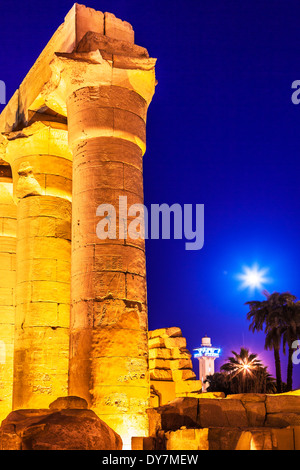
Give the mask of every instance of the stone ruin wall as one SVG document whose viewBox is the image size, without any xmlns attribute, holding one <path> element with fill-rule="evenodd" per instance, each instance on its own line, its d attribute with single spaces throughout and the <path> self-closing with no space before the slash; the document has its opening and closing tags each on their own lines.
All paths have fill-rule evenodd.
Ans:
<svg viewBox="0 0 300 470">
<path fill-rule="evenodd" d="M 254 394 L 229 395 L 225 398 L 207 398 L 208 394 L 204 393 L 197 398 L 188 397 L 176 399 L 163 406 L 148 409 L 149 423 L 149 437 L 144 438 L 136 436 L 133 440 L 133 449 L 140 450 L 277 450 L 300 450 L 300 390 L 278 395 Z"/>
<path fill-rule="evenodd" d="M 200 380 L 196 380 L 196 375 L 193 370 L 191 354 L 187 348 L 187 344 L 186 339 L 182 335 L 181 329 L 177 327 L 169 327 L 171 328 L 160 329 L 149 331 L 148 348 L 149 346 L 149 366 L 151 390 L 151 406 L 161 406 L 178 397 L 183 397 L 187 396 L 196 397 L 202 393 L 202 384 Z"/>
</svg>

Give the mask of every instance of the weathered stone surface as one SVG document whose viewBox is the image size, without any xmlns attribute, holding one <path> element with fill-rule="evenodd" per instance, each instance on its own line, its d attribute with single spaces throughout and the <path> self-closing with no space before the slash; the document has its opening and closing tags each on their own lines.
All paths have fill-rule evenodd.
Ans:
<svg viewBox="0 0 300 470">
<path fill-rule="evenodd" d="M 104 14 L 91 8 L 89 8 L 84 5 L 78 4 L 76 3 L 68 14 L 74 16 L 76 24 L 76 43 L 78 44 L 84 36 L 88 31 L 93 31 L 101 33 L 105 32 L 104 31 Z"/>
<path fill-rule="evenodd" d="M 51 410 L 74 409 L 88 409 L 88 404 L 86 400 L 82 398 L 74 396 L 69 396 L 65 397 L 61 397 L 57 399 L 49 405 L 49 409 Z"/>
<path fill-rule="evenodd" d="M 245 408 L 240 400 L 225 400 L 222 399 L 218 400 L 213 400 L 218 403 L 227 420 L 228 426 L 237 427 L 246 427 L 248 424 L 247 416 Z M 199 401 L 200 409 L 202 401 Z"/>
<path fill-rule="evenodd" d="M 158 400 L 160 405 L 164 405 L 169 401 L 171 401 L 178 397 L 186 397 L 190 396 L 194 398 L 196 393 L 199 394 L 201 391 L 202 385 L 200 381 L 196 381 L 196 376 L 193 370 L 191 355 L 186 348 L 186 339 L 182 337 L 182 333 L 179 327 L 173 327 L 150 331 L 148 335 L 149 355 L 149 367 L 151 380 L 155 382 L 155 387 L 159 392 L 154 400 Z M 169 385 L 170 381 L 174 384 L 173 389 L 173 396 L 170 395 L 170 389 Z M 167 385 L 156 386 L 159 380 Z M 169 400 L 165 401 L 166 397 Z"/>
<path fill-rule="evenodd" d="M 223 427 L 195 429 L 197 428 L 187 429 L 183 427 L 175 431 L 159 431 L 147 441 L 145 438 L 137 442 L 138 446 L 135 450 L 146 450 L 166 450 L 170 451 L 177 450 L 299 450 L 299 431 L 300 427 L 290 427 L 281 429 L 277 428 L 249 428 L 245 430 L 238 427 Z"/>
<path fill-rule="evenodd" d="M 264 426 L 266 418 L 266 411 L 265 402 L 247 401 L 246 402 L 242 402 L 246 410 L 247 417 L 248 421 L 248 425 L 252 427 L 263 426 Z"/>
<path fill-rule="evenodd" d="M 32 110 L 37 110 L 45 106 L 45 97 L 41 96 L 41 91 L 46 83 L 51 79 L 51 71 L 49 64 L 55 52 L 69 53 L 73 51 L 87 33 L 91 32 L 110 39 L 134 46 L 134 31 L 131 25 L 127 22 L 117 18 L 111 13 L 103 13 L 79 4 L 75 4 L 65 17 L 65 21 L 57 30 L 48 43 L 14 95 L 8 104 L 0 120 L 0 124 L 1 132 L 9 132 L 22 124 L 26 125 L 32 114 Z M 55 108 L 58 113 L 63 114 L 61 109 L 57 108 L 57 103 L 46 103 Z M 118 52 L 121 52 L 120 47 Z"/>
<path fill-rule="evenodd" d="M 131 450 L 155 450 L 156 448 L 156 439 L 152 437 L 133 437 L 132 439 L 132 443 Z"/>
<path fill-rule="evenodd" d="M 276 395 L 256 394 L 250 394 L 228 395 L 225 400 L 240 399 L 246 409 L 249 426 L 273 426 L 284 427 L 290 425 L 299 425 L 300 409 L 300 398 L 297 390 L 289 393 Z"/>
<path fill-rule="evenodd" d="M 164 347 L 150 347 L 152 343 L 151 343 L 149 339 L 149 359 L 189 359 L 191 358 L 191 354 L 187 349 L 183 349 L 177 348 L 168 349 Z"/>
<path fill-rule="evenodd" d="M 160 423 L 161 429 L 165 431 L 178 429 L 182 426 L 199 428 L 224 427 L 248 427 L 248 420 L 246 410 L 240 400 L 233 400 L 202 398 L 185 397 L 176 399 L 164 406 L 159 407 L 154 410 L 156 414 L 151 415 L 155 421 L 155 428 L 159 421 L 157 415 L 160 415 Z"/>
<path fill-rule="evenodd" d="M 119 435 L 114 432 L 109 426 L 99 419 L 93 411 L 81 409 L 72 409 L 48 410 L 43 409 L 39 410 L 20 410 L 12 412 L 8 416 L 2 423 L 0 430 L 0 450 L 122 450 L 122 441 Z"/>
<path fill-rule="evenodd" d="M 172 432 L 168 432 L 165 434 L 166 438 L 166 450 L 209 450 L 208 429 L 183 429 Z"/>
<path fill-rule="evenodd" d="M 227 395 L 226 398 L 227 399 L 241 400 L 243 403 L 250 402 L 265 402 L 266 400 L 266 395 L 264 394 L 247 393 L 245 394 L 237 394 Z"/>
<path fill-rule="evenodd" d="M 266 423 L 265 421 L 266 426 L 279 427 L 285 427 L 290 425 L 293 426 L 300 426 L 300 414 L 295 413 L 291 412 L 284 412 L 280 413 L 268 413 L 266 417 Z"/>
<path fill-rule="evenodd" d="M 300 414 L 297 410 L 297 402 L 294 397 L 299 398 L 298 393 L 277 395 L 247 394 L 233 395 L 227 398 L 206 398 L 209 394 L 203 393 L 201 398 L 183 398 L 174 400 L 166 405 L 147 410 L 149 421 L 149 432 L 153 439 L 152 444 L 152 449 L 175 450 L 197 450 L 199 442 L 197 431 L 201 434 L 202 448 L 208 448 L 212 450 L 287 450 L 300 449 Z M 286 411 L 270 413 L 266 413 L 266 401 L 268 400 L 269 409 L 278 410 L 280 405 L 280 398 Z M 295 404 L 294 412 L 289 412 Z M 208 439 L 204 436 L 208 430 Z"/>
<path fill-rule="evenodd" d="M 154 380 L 169 381 L 171 381 L 173 377 L 172 375 L 172 371 L 171 370 L 155 369 L 154 370 L 150 370 L 150 378 Z"/>
<path fill-rule="evenodd" d="M 238 428 L 218 427 L 214 427 L 209 429 L 208 434 L 209 450 L 235 450 L 239 445 L 240 440 L 244 438 L 242 430 Z M 249 438 L 246 437 L 246 444 L 248 448 L 249 442 Z"/>
<path fill-rule="evenodd" d="M 149 368 L 152 369 L 170 369 L 170 360 L 166 359 L 158 359 L 154 358 L 156 359 L 149 359 Z"/>
<path fill-rule="evenodd" d="M 66 183 L 66 178 L 71 181 L 72 169 L 72 156 L 68 146 L 67 126 L 61 122 L 33 122 L 25 128 L 5 135 L 2 147 L 3 156 L 11 165 L 12 169 L 15 200 L 19 199 L 17 213 L 17 255 L 15 336 L 14 345 L 14 408 L 41 408 L 46 406 L 61 393 L 67 393 L 69 340 L 68 336 L 70 303 L 71 233 L 71 188 Z"/>
<path fill-rule="evenodd" d="M 173 359 L 170 360 L 166 359 L 160 359 L 154 358 L 156 359 L 150 359 L 149 362 L 149 368 L 152 369 L 168 369 L 175 370 L 188 369 L 192 369 L 192 361 L 189 359 L 177 359 L 179 360 Z"/>
<path fill-rule="evenodd" d="M 112 59 L 112 56 L 118 55 L 132 57 L 145 58 L 149 58 L 148 50 L 135 44 L 133 44 L 123 40 L 117 40 L 104 35 L 99 33 L 96 33 L 92 31 L 88 31 L 83 37 L 76 48 L 76 52 L 88 52 L 100 50 L 103 57 L 107 60 Z"/>
<path fill-rule="evenodd" d="M 165 328 L 149 331 L 149 339 L 158 337 L 162 338 L 175 337 L 182 337 L 182 333 L 180 328 L 176 327 L 171 327 L 169 328 Z"/>
<path fill-rule="evenodd" d="M 162 431 L 161 414 L 158 410 L 158 408 L 150 408 L 146 410 L 147 412 L 148 419 L 149 425 L 149 436 L 156 436 L 158 432 Z"/>
<path fill-rule="evenodd" d="M 0 277 L 1 281 L 0 292 L 0 389 L 0 423 L 12 409 L 13 378 L 14 338 L 15 306 L 16 254 L 16 233 L 17 229 L 16 224 L 16 206 L 13 199 L 13 185 L 10 166 L 0 164 Z"/>
<path fill-rule="evenodd" d="M 300 426 L 295 426 L 294 428 L 293 426 L 294 434 L 295 450 L 300 450 Z"/>
<path fill-rule="evenodd" d="M 32 195 L 42 195 L 42 190 L 40 185 L 34 176 L 32 167 L 30 166 L 29 162 L 24 162 L 20 164 L 18 171 L 19 177 L 16 190 L 16 197 L 21 198 L 26 197 Z"/>
<path fill-rule="evenodd" d="M 166 349 L 164 339 L 159 337 L 154 337 L 156 338 L 150 338 L 148 341 L 149 350 L 154 349 Z"/>
<path fill-rule="evenodd" d="M 268 429 L 260 429 L 251 432 L 250 450 L 275 450 L 277 447 L 277 442 L 273 437 L 273 435 L 272 430 Z"/>
<path fill-rule="evenodd" d="M 196 379 L 196 374 L 190 369 L 179 369 L 181 370 L 172 369 L 172 375 L 173 379 L 175 382 L 180 381 L 184 381 L 194 379 Z"/>
<path fill-rule="evenodd" d="M 277 395 L 273 396 L 271 395 L 267 395 L 266 400 L 266 407 L 267 413 L 300 413 L 300 396 L 288 395 Z"/>
<path fill-rule="evenodd" d="M 146 450 L 166 450 L 170 451 L 177 450 L 275 450 L 299 450 L 299 439 L 300 435 L 299 431 L 300 427 L 289 427 L 281 429 L 277 428 L 249 428 L 245 430 L 238 427 L 223 427 L 195 429 L 197 428 L 187 429 L 183 427 L 176 431 L 158 431 L 156 436 L 152 436 L 149 440 L 145 438 L 137 441 L 135 450 Z"/>
<path fill-rule="evenodd" d="M 134 42 L 134 32 L 132 26 L 127 22 L 115 17 L 112 13 L 105 12 L 104 16 L 105 20 L 105 34 L 109 37 L 126 41 L 133 44 Z"/>
<path fill-rule="evenodd" d="M 260 394 L 250 394 L 228 395 L 225 400 L 240 399 L 246 409 L 249 426 L 273 426 L 284 427 L 290 425 L 299 425 L 300 409 L 300 397 L 296 391 L 285 394 L 272 395 Z"/>
<path fill-rule="evenodd" d="M 104 13 L 104 31 L 106 38 L 93 34 L 86 35 L 75 53 L 69 54 L 57 54 L 51 65 L 53 71 L 60 70 L 60 81 L 55 83 L 51 92 L 54 101 L 62 93 L 67 107 L 69 143 L 73 153 L 73 185 L 72 212 L 73 238 L 71 290 L 72 302 L 71 322 L 70 393 L 84 397 L 93 409 L 126 439 L 126 446 L 130 445 L 131 435 L 146 435 L 145 409 L 149 406 L 149 373 L 148 368 L 146 271 L 145 266 L 145 240 L 131 236 L 124 225 L 122 209 L 119 205 L 119 196 L 126 198 L 128 208 L 133 204 L 143 204 L 142 155 L 145 151 L 146 134 L 145 127 L 147 109 L 154 92 L 154 62 L 145 55 L 144 51 L 134 46 L 134 33 L 131 25 L 118 19 L 113 15 Z M 99 225 L 103 214 L 97 213 L 98 206 L 103 203 L 112 204 L 117 211 L 113 223 L 116 232 L 105 238 L 99 231 Z M 129 228 L 132 221 L 127 219 Z M 99 47 L 95 51 L 95 42 Z M 149 71 L 152 79 L 148 80 Z M 136 398 L 132 397 L 134 389 Z"/>
<path fill-rule="evenodd" d="M 199 397 L 196 398 L 207 398 L 214 399 L 225 398 L 225 396 L 224 392 L 202 392 Z M 200 383 L 202 382 L 200 381 L 199 381 Z"/>
<path fill-rule="evenodd" d="M 281 429 L 272 429 L 271 434 L 272 432 L 272 439 L 273 449 L 280 450 L 297 450 L 296 439 L 296 428 L 288 427 L 289 428 Z"/>
<path fill-rule="evenodd" d="M 33 328 L 21 328 L 15 332 L 15 346 L 14 358 L 15 362 L 14 375 L 14 402 L 28 408 L 30 404 L 40 408 L 48 407 L 52 401 L 62 394 L 67 395 L 68 375 L 69 337 L 67 328 L 37 327 Z"/>
<path fill-rule="evenodd" d="M 151 379 L 151 384 L 150 407 L 158 407 L 168 403 L 168 402 L 172 401 L 176 398 L 175 387 L 175 382 L 171 380 L 166 381 Z"/>
<path fill-rule="evenodd" d="M 197 392 L 201 392 L 202 388 L 202 382 L 198 380 L 180 380 L 175 383 L 176 395 L 179 396 L 186 396 L 183 394 Z M 209 396 L 206 398 L 210 398 Z"/>
<path fill-rule="evenodd" d="M 181 348 L 186 349 L 186 338 L 182 337 L 167 337 L 169 338 L 165 338 L 164 343 L 166 348 Z"/>
<path fill-rule="evenodd" d="M 174 400 L 166 405 L 148 411 L 151 435 L 156 435 L 160 432 L 175 431 L 184 426 L 188 428 L 208 428 L 211 434 L 210 443 L 210 449 L 278 449 L 289 448 L 297 445 L 291 442 L 291 433 L 280 431 L 289 428 L 295 428 L 294 439 L 298 444 L 298 427 L 300 430 L 300 413 L 296 410 L 299 398 L 297 395 L 286 395 L 276 396 L 251 394 L 233 395 L 228 398 L 207 398 L 207 394 L 199 395 L 195 398 L 182 398 L 178 400 Z M 280 398 L 283 404 L 281 412 L 266 413 L 266 402 L 268 402 L 269 409 L 278 410 L 280 405 Z M 191 448 L 196 448 L 194 442 Z M 270 428 L 274 430 L 272 435 Z"/>
<path fill-rule="evenodd" d="M 164 348 L 173 349 L 177 348 L 181 349 L 186 349 L 186 339 L 182 337 L 161 337 L 157 336 L 149 339 L 149 349 L 156 348 Z"/>
<path fill-rule="evenodd" d="M 219 400 L 211 399 L 207 399 L 203 398 L 198 401 L 199 405 L 198 419 L 198 423 L 199 427 L 223 427 L 228 425 L 228 420 L 226 414 L 220 405 Z"/>
<path fill-rule="evenodd" d="M 227 428 L 215 428 L 209 429 L 208 437 L 209 441 L 209 449 L 212 450 L 277 450 L 277 441 L 275 440 L 271 429 L 256 429 L 242 430 L 238 427 L 232 428 Z"/>
<path fill-rule="evenodd" d="M 195 398 L 178 398 L 164 406 L 148 411 L 150 413 L 149 420 L 154 419 L 156 425 L 152 425 L 151 429 L 155 428 L 156 430 L 161 429 L 165 431 L 172 430 L 176 430 L 183 426 L 190 427 L 200 427 L 198 417 L 198 400 Z"/>
</svg>

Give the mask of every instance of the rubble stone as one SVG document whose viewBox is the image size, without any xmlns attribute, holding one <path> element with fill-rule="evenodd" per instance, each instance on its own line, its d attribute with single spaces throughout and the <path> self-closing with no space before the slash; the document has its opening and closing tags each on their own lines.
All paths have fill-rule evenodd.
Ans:
<svg viewBox="0 0 300 470">
<path fill-rule="evenodd" d="M 68 409 L 50 410 L 43 409 L 39 410 L 17 410 L 9 414 L 0 427 L 0 449 L 3 450 L 122 450 L 122 441 L 119 435 L 112 430 L 109 426 L 99 419 L 93 411 L 82 409 Z"/>
<path fill-rule="evenodd" d="M 181 329 L 177 327 L 171 327 L 149 331 L 148 335 L 149 357 L 149 365 L 151 384 L 156 392 L 155 400 L 160 400 L 160 406 L 178 397 L 193 397 L 197 396 L 201 393 L 202 385 L 201 381 L 196 380 L 196 374 L 194 373 L 191 358 L 191 354 L 186 348 L 186 340 L 182 335 Z M 172 387 L 172 393 L 169 385 L 170 381 L 174 383 L 175 387 Z"/>
</svg>

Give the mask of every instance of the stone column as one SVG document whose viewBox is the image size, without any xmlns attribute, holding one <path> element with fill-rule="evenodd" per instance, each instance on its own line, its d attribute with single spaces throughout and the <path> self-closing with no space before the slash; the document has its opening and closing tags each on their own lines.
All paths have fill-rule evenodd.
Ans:
<svg viewBox="0 0 300 470">
<path fill-rule="evenodd" d="M 23 130 L 6 135 L 6 149 L 5 158 L 12 166 L 14 185 L 14 194 L 17 204 L 17 279 L 14 366 L 13 408 L 46 408 L 56 398 L 67 394 L 69 344 L 70 280 L 71 222 L 71 181 L 72 163 L 67 141 L 67 130 L 65 125 L 57 123 L 45 123 L 37 122 Z"/>
<path fill-rule="evenodd" d="M 124 228 L 120 221 L 119 204 L 119 196 L 127 196 L 127 206 L 143 202 L 143 187 L 142 158 L 145 151 L 146 113 L 155 87 L 154 59 L 109 55 L 113 60 L 104 60 L 99 50 L 90 53 L 61 54 L 52 67 L 61 77 L 60 89 L 66 90 L 69 140 L 73 155 L 72 269 L 71 292 L 72 303 L 70 331 L 71 346 L 70 351 L 69 394 L 81 396 L 87 400 L 94 411 L 122 437 L 125 449 L 129 447 L 131 436 L 146 436 L 148 431 L 146 409 L 149 405 L 149 375 L 148 364 L 145 248 L 144 239 L 119 239 L 119 234 Z M 116 210 L 117 239 L 98 239 L 96 232 L 97 223 L 102 219 L 95 214 L 100 204 L 112 204 Z M 128 49 L 128 56 L 134 47 L 123 42 L 123 53 Z M 106 46 L 113 48 L 118 41 L 110 42 L 106 37 Z"/>
<path fill-rule="evenodd" d="M 0 422 L 12 411 L 13 367 L 14 335 L 15 311 L 15 284 L 16 254 L 16 213 L 17 209 L 12 196 L 13 190 L 12 176 L 10 166 L 1 161 L 0 166 Z"/>
</svg>

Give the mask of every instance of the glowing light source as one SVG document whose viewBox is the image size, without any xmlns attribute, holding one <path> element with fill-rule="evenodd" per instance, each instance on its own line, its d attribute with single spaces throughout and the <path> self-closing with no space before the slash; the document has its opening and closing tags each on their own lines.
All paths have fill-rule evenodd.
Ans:
<svg viewBox="0 0 300 470">
<path fill-rule="evenodd" d="M 257 358 L 255 357 L 250 361 L 249 362 L 247 358 L 243 359 L 240 360 L 239 363 L 235 364 L 235 366 L 232 370 L 231 372 L 232 374 L 232 378 L 236 377 L 237 375 L 242 373 L 245 377 L 246 374 L 250 376 L 251 378 L 253 375 L 253 370 L 257 369 L 257 363 L 256 365 Z"/>
<path fill-rule="evenodd" d="M 220 348 L 206 347 L 202 347 L 200 348 L 194 349 L 194 351 L 198 351 L 194 354 L 195 359 L 203 356 L 208 357 L 213 357 L 218 358 L 220 355 L 221 350 Z"/>
<path fill-rule="evenodd" d="M 273 281 L 265 275 L 269 272 L 269 268 L 260 268 L 256 263 L 251 267 L 243 266 L 243 273 L 239 274 L 236 276 L 238 280 L 242 281 L 240 288 L 245 289 L 247 288 L 253 291 L 256 289 L 260 290 L 264 288 L 264 284 L 268 284 Z"/>
</svg>

